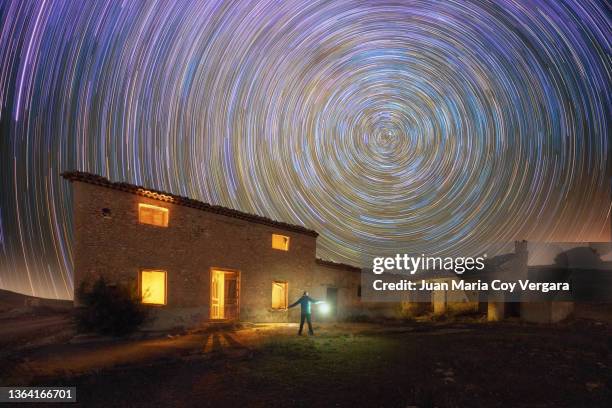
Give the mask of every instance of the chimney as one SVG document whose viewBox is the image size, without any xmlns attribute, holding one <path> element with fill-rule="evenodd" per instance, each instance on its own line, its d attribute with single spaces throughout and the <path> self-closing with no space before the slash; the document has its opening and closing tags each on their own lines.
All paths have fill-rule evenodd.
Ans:
<svg viewBox="0 0 612 408">
<path fill-rule="evenodd" d="M 516 256 L 514 259 L 514 265 L 513 269 L 514 277 L 516 280 L 528 278 L 528 241 L 524 240 L 519 241 L 515 241 L 515 252 Z"/>
<path fill-rule="evenodd" d="M 517 255 L 520 254 L 527 254 L 528 252 L 528 242 L 525 240 L 518 241 L 518 240 L 514 242 L 515 246 L 515 251 L 514 251 Z"/>
</svg>

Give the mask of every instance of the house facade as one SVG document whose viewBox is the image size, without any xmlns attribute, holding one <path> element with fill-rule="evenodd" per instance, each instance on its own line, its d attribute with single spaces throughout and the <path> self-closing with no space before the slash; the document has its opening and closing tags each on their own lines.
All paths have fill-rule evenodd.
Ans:
<svg viewBox="0 0 612 408">
<path fill-rule="evenodd" d="M 62 175 L 73 184 L 74 238 L 73 258 L 74 264 L 74 288 L 103 276 L 110 281 L 137 287 L 143 303 L 149 306 L 158 327 L 192 326 L 211 321 L 242 320 L 264 322 L 280 322 L 295 321 L 299 310 L 286 307 L 308 289 L 312 297 L 328 301 L 332 310 L 320 319 L 344 318 L 359 309 L 360 274 L 357 268 L 320 260 L 315 256 L 317 233 L 301 226 L 292 225 L 166 193 L 124 183 L 116 183 L 96 175 L 80 172 L 67 172 Z"/>
</svg>

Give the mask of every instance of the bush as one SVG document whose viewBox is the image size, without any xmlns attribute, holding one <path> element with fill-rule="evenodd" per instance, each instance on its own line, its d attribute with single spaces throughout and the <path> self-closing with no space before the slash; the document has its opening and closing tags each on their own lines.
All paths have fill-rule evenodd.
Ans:
<svg viewBox="0 0 612 408">
<path fill-rule="evenodd" d="M 80 305 L 76 313 L 77 330 L 81 332 L 93 332 L 105 335 L 120 336 L 127 335 L 138 329 L 146 320 L 147 314 L 138 297 L 133 289 L 123 285 L 111 284 L 104 277 L 100 277 L 91 286 L 85 281 L 78 289 L 77 294 Z"/>
</svg>

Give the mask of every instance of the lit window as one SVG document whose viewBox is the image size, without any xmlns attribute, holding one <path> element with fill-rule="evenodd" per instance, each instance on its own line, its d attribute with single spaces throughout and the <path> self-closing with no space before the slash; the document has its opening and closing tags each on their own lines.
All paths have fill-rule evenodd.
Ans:
<svg viewBox="0 0 612 408">
<path fill-rule="evenodd" d="M 272 309 L 286 309 L 288 306 L 288 282 L 282 282 L 274 281 L 272 284 Z"/>
<path fill-rule="evenodd" d="M 141 273 L 141 293 L 142 303 L 149 304 L 155 304 L 162 305 L 166 304 L 166 272 L 159 270 L 143 270 Z"/>
<path fill-rule="evenodd" d="M 166 227 L 168 226 L 168 220 L 169 210 L 166 208 L 147 204 L 139 203 L 139 222 L 144 224 L 148 224 L 157 226 Z"/>
<path fill-rule="evenodd" d="M 289 245 L 290 237 L 281 235 L 277 234 L 272 234 L 272 248 L 280 250 L 287 251 L 289 250 Z"/>
</svg>

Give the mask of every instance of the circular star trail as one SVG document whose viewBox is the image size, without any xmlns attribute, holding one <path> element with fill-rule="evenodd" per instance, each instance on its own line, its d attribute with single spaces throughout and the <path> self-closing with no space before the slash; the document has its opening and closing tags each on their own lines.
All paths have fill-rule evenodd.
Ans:
<svg viewBox="0 0 612 408">
<path fill-rule="evenodd" d="M 35 0 L 0 2 L 0 157 L 0 287 L 48 297 L 72 296 L 71 186 L 58 175 L 64 170 L 81 170 L 313 228 L 319 232 L 318 256 L 359 265 L 365 257 L 386 251 L 470 256 L 483 254 L 489 244 L 514 240 L 559 241 L 601 240 L 606 237 L 610 205 L 606 170 L 610 128 L 610 9 L 604 2 L 572 1 L 290 1 L 83 1 Z"/>
</svg>

